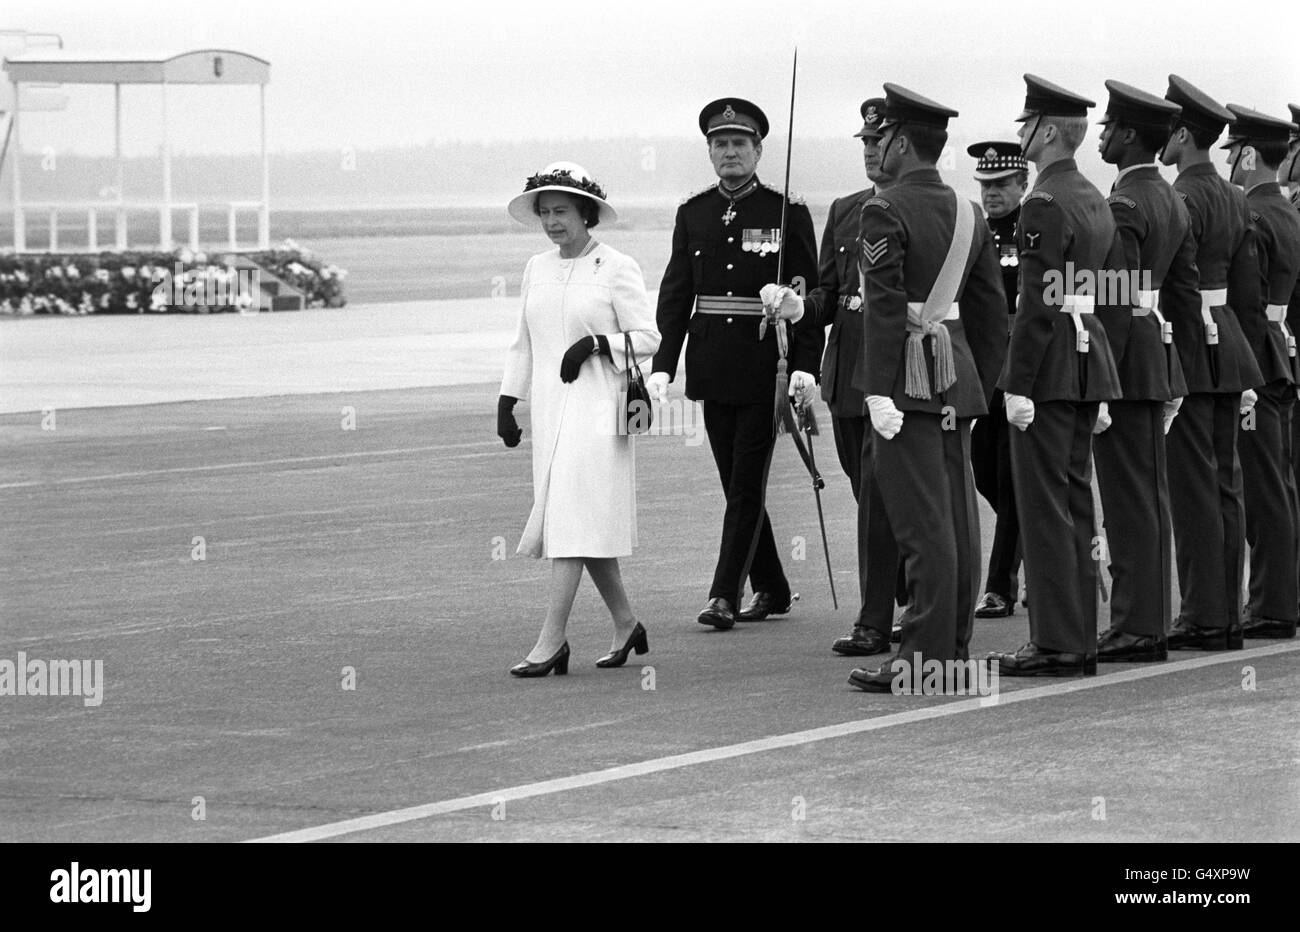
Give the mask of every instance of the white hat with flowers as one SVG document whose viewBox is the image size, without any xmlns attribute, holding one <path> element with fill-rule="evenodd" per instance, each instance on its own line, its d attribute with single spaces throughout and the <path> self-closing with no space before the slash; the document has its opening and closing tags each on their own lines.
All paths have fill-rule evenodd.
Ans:
<svg viewBox="0 0 1300 932">
<path fill-rule="evenodd" d="M 537 220 L 534 206 L 537 196 L 546 191 L 558 191 L 587 197 L 598 205 L 600 223 L 612 223 L 618 219 L 614 209 L 606 200 L 606 193 L 591 177 L 585 169 L 576 163 L 561 161 L 552 163 L 536 174 L 527 179 L 524 192 L 511 200 L 507 208 L 510 215 L 522 223 L 533 225 Z"/>
</svg>

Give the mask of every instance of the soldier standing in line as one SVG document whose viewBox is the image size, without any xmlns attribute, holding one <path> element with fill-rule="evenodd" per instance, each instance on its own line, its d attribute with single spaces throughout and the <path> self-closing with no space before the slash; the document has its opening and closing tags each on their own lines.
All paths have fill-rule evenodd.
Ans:
<svg viewBox="0 0 1300 932">
<path fill-rule="evenodd" d="M 784 240 L 780 232 L 784 193 L 759 181 L 756 171 L 769 123 L 756 104 L 737 98 L 722 98 L 705 106 L 698 119 L 718 181 L 684 201 L 676 215 L 670 259 L 660 287 L 656 320 L 662 337 L 647 384 L 654 397 L 664 402 L 685 342 L 686 397 L 702 403 L 706 430 L 727 501 L 718 556 L 707 604 L 696 620 L 719 629 L 731 628 L 737 620 L 757 620 L 789 612 L 794 597 L 782 567 L 769 518 L 762 505 L 772 449 L 777 340 L 775 327 L 760 328 L 765 316 L 759 289 L 776 277 L 778 250 L 785 252 L 784 271 L 792 283 L 812 283 L 817 272 L 816 239 L 810 212 L 802 200 L 790 199 Z M 794 324 L 790 331 L 788 364 L 792 390 L 810 389 L 815 383 L 825 336 L 821 326 Z M 753 555 L 748 575 L 755 596 L 746 609 L 736 612 L 752 545 Z"/>
<path fill-rule="evenodd" d="M 975 618 L 999 618 L 1013 615 L 1019 588 L 1018 580 L 1020 559 L 1019 533 L 1010 460 L 1010 426 L 1006 419 L 1003 392 L 995 389 L 988 416 L 978 418 L 972 428 L 971 451 L 975 486 L 997 514 L 984 591 L 975 609 Z M 1028 187 L 1028 166 L 1018 142 L 990 141 L 968 146 L 967 153 L 978 160 L 974 177 L 980 183 L 983 205 L 998 257 L 1009 314 L 1014 321 L 1018 293 L 1019 261 L 1016 240 L 1022 200 Z"/>
<path fill-rule="evenodd" d="M 1255 254 L 1244 196 L 1216 171 L 1208 153 L 1233 115 L 1187 80 L 1171 74 L 1165 98 L 1182 109 L 1158 158 L 1165 165 L 1177 165 L 1178 173 L 1172 187 L 1187 208 L 1196 250 L 1200 315 L 1200 325 L 1174 327 L 1174 338 L 1189 391 L 1166 438 L 1168 480 L 1181 610 L 1168 635 L 1168 648 L 1222 650 L 1241 646 L 1240 608 L 1244 558 L 1244 506 L 1237 430 L 1243 393 L 1263 383 L 1259 368 L 1242 326 L 1243 308 L 1252 307 L 1258 290 Z"/>
<path fill-rule="evenodd" d="M 1200 301 L 1195 260 L 1196 246 L 1186 208 L 1156 167 L 1155 156 L 1167 140 L 1180 108 L 1175 104 L 1122 83 L 1107 80 L 1109 97 L 1099 149 L 1103 160 L 1119 169 L 1108 201 L 1117 232 L 1109 271 L 1123 273 L 1107 279 L 1108 291 L 1098 306 L 1118 368 L 1123 398 L 1111 401 L 1094 440 L 1094 456 L 1111 560 L 1112 592 L 1109 630 L 1097 640 L 1097 662 L 1147 662 L 1167 659 L 1166 629 L 1172 612 L 1172 555 L 1165 438 L 1187 389 L 1173 341 L 1174 330 L 1198 325 Z"/>
<path fill-rule="evenodd" d="M 1087 112 L 1094 102 L 1032 75 L 1025 75 L 1027 91 L 1020 135 L 1023 153 L 1038 168 L 1034 188 L 1023 203 L 1020 221 L 1020 304 L 1013 327 L 1006 365 L 998 384 L 1005 393 L 1007 419 L 1016 429 L 1011 438 L 1011 456 L 1028 591 L 1030 642 L 1013 652 L 993 652 L 989 658 L 1005 676 L 1095 676 L 1097 575 L 1094 510 L 1090 480 L 1092 437 L 1100 402 L 1119 398 L 1118 374 L 1103 326 L 1094 313 L 1095 295 L 1086 285 L 1102 271 L 1114 239 L 1115 226 L 1104 197 L 1079 171 L 1073 155 L 1087 135 Z"/>
<path fill-rule="evenodd" d="M 1287 325 L 1287 311 L 1300 271 L 1300 218 L 1282 194 L 1276 175 L 1286 154 L 1294 123 L 1229 103 L 1235 118 L 1225 148 L 1229 150 L 1230 180 L 1244 189 L 1255 234 L 1260 292 L 1252 320 L 1263 327 L 1253 342 L 1265 381 L 1257 390 L 1258 400 L 1243 426 L 1241 443 L 1246 512 L 1246 536 L 1250 549 L 1250 572 L 1243 637 L 1284 638 L 1295 637 L 1300 596 L 1297 556 L 1297 492 L 1291 457 L 1292 419 L 1298 380 L 1296 339 Z"/>
<path fill-rule="evenodd" d="M 889 651 L 898 551 L 884 511 L 878 487 L 868 477 L 872 446 L 872 433 L 862 391 L 853 386 L 862 362 L 863 303 L 858 265 L 860 220 L 863 202 L 883 189 L 890 179 L 880 169 L 879 141 L 885 98 L 870 98 L 859 106 L 863 124 L 854 137 L 862 139 L 864 167 L 871 186 L 833 201 L 829 212 L 820 252 L 818 286 L 802 301 L 774 285 L 764 286 L 770 304 L 783 309 L 784 319 L 830 327 L 820 381 L 821 395 L 830 408 L 838 458 L 850 482 L 859 509 L 858 544 L 860 611 L 850 633 L 835 640 L 831 650 L 842 655 L 868 655 Z"/>
<path fill-rule="evenodd" d="M 969 425 L 972 417 L 984 414 L 1005 354 L 1006 306 L 991 236 L 977 208 L 943 183 L 935 166 L 947 140 L 947 122 L 956 112 L 897 85 L 886 84 L 885 118 L 881 126 L 881 169 L 893 179 L 887 192 L 862 202 L 860 269 L 864 290 L 863 357 L 856 384 L 864 392 L 874 434 L 865 486 L 874 479 L 905 564 L 909 600 L 899 653 L 877 669 L 854 669 L 849 683 L 866 691 L 891 692 L 901 662 L 917 670 L 927 661 L 965 660 L 971 633 L 979 558 L 978 521 L 970 469 Z"/>
</svg>

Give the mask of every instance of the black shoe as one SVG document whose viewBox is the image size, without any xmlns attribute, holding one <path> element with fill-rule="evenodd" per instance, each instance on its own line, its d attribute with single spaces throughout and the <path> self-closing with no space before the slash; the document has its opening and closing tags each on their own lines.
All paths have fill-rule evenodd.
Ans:
<svg viewBox="0 0 1300 932">
<path fill-rule="evenodd" d="M 864 656 L 887 652 L 890 648 L 889 643 L 889 638 L 881 632 L 869 627 L 861 625 L 854 625 L 850 634 L 836 639 L 832 645 L 832 649 L 835 653 L 846 656 Z"/>
<path fill-rule="evenodd" d="M 891 658 L 876 669 L 856 668 L 850 672 L 848 683 L 866 692 L 887 693 L 893 692 L 893 684 L 896 675 L 893 669 L 893 662 L 896 658 Z"/>
<path fill-rule="evenodd" d="M 1257 638 L 1286 639 L 1294 638 L 1297 633 L 1297 623 L 1265 618 L 1252 618 L 1242 626 L 1242 633 L 1244 638 L 1259 639 Z"/>
<path fill-rule="evenodd" d="M 1167 643 L 1164 637 L 1134 635 L 1111 628 L 1100 636 L 1097 643 L 1097 659 L 1098 663 L 1117 662 L 1154 662 L 1167 660 Z"/>
<path fill-rule="evenodd" d="M 891 627 L 890 636 L 891 643 L 901 643 L 903 628 L 901 620 L 896 620 Z"/>
<path fill-rule="evenodd" d="M 1030 642 L 1014 652 L 991 652 L 987 658 L 991 666 L 996 664 L 1000 675 L 1017 677 L 1040 676 L 1070 677 L 1096 675 L 1097 658 L 1095 654 L 1047 651 Z"/>
<path fill-rule="evenodd" d="M 1203 627 L 1179 621 L 1173 625 L 1167 639 L 1168 650 L 1204 650 L 1209 651 L 1238 650 L 1243 648 L 1243 628 L 1239 623 L 1225 627 Z"/>
<path fill-rule="evenodd" d="M 784 601 L 780 601 L 769 593 L 761 591 L 754 593 L 749 604 L 736 615 L 738 619 L 744 621 L 760 621 L 775 615 L 784 615 L 790 612 L 793 604 L 799 597 L 797 593 L 785 596 Z"/>
<path fill-rule="evenodd" d="M 697 615 L 697 620 L 700 624 L 709 625 L 719 629 L 728 629 L 734 627 L 736 616 L 732 605 L 726 598 L 716 597 L 709 600 L 708 605 Z"/>
<path fill-rule="evenodd" d="M 609 652 L 596 661 L 596 666 L 602 668 L 620 667 L 625 664 L 630 652 L 634 650 L 638 656 L 648 652 L 648 639 L 646 631 L 638 621 L 635 626 L 630 636 L 621 649 Z"/>
<path fill-rule="evenodd" d="M 1006 598 L 996 593 L 990 591 L 985 593 L 978 602 L 974 612 L 975 618 L 997 618 L 1008 617 L 1014 614 L 1014 604 Z"/>
<path fill-rule="evenodd" d="M 570 652 L 567 640 L 552 657 L 545 661 L 534 663 L 526 661 L 522 661 L 510 669 L 511 675 L 528 678 L 533 677 L 544 677 L 554 669 L 556 675 L 567 675 Z"/>
</svg>

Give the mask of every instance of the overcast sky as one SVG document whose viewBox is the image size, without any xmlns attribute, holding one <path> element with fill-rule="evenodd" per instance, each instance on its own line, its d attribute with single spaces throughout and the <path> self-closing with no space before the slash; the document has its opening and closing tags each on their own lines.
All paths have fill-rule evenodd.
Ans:
<svg viewBox="0 0 1300 932">
<path fill-rule="evenodd" d="M 827 136 L 854 132 L 859 102 L 889 80 L 908 86 L 962 112 L 953 126 L 955 142 L 1012 135 L 1023 98 L 1022 72 L 1035 72 L 1104 103 L 1103 79 L 1113 77 L 1162 94 L 1168 72 L 1178 72 L 1220 98 L 1284 115 L 1287 101 L 1300 101 L 1300 65 L 1295 18 L 1279 5 L 1222 2 L 1084 2 L 876 3 L 827 0 L 775 3 L 767 0 L 525 3 L 466 0 L 453 4 L 382 0 L 201 0 L 4 0 L 0 27 L 58 32 L 69 50 L 184 50 L 221 47 L 248 52 L 270 60 L 269 141 L 272 150 L 367 148 L 435 141 L 695 134 L 697 111 L 711 98 L 736 95 L 763 105 L 779 138 L 785 132 L 791 51 L 798 42 L 800 58 L 796 135 Z M 256 90 L 202 88 L 174 93 L 173 146 L 182 151 L 252 150 L 256 145 Z M 111 88 L 79 88 L 64 114 L 32 114 L 23 127 L 24 151 L 50 144 L 62 152 L 111 153 Z M 125 91 L 127 153 L 154 152 L 159 141 L 158 90 L 134 87 Z"/>
</svg>

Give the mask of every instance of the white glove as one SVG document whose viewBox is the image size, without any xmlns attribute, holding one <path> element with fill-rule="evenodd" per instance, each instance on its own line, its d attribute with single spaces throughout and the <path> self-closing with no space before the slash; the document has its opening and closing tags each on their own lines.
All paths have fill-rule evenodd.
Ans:
<svg viewBox="0 0 1300 932">
<path fill-rule="evenodd" d="M 1240 413 L 1243 415 L 1252 410 L 1258 400 L 1258 395 L 1253 389 L 1247 389 L 1242 394 L 1240 405 Z"/>
<path fill-rule="evenodd" d="M 1163 432 L 1167 435 L 1181 407 L 1183 401 L 1183 397 L 1177 397 L 1169 401 L 1163 403 Z"/>
<path fill-rule="evenodd" d="M 787 286 L 772 284 L 766 284 L 760 290 L 760 297 L 765 307 L 769 312 L 769 317 L 782 318 L 797 324 L 804 314 L 804 301 L 794 290 Z"/>
<path fill-rule="evenodd" d="M 653 372 L 645 382 L 652 398 L 662 404 L 668 402 L 668 391 L 669 377 L 666 372 Z"/>
<path fill-rule="evenodd" d="M 886 396 L 873 395 L 865 397 L 873 428 L 886 439 L 891 439 L 899 433 L 903 424 L 904 415 L 896 406 L 892 399 Z"/>
<path fill-rule="evenodd" d="M 1099 403 L 1097 416 L 1092 433 L 1098 435 L 1105 432 L 1112 425 L 1112 419 L 1109 413 L 1108 403 L 1104 401 Z"/>
<path fill-rule="evenodd" d="M 811 374 L 801 371 L 795 371 L 790 377 L 788 394 L 796 399 L 800 403 L 806 403 L 814 401 L 816 397 L 816 381 Z"/>
<path fill-rule="evenodd" d="M 1032 424 L 1035 413 L 1034 402 L 1029 397 L 1012 394 L 1004 393 L 1004 404 L 1008 422 L 1022 431 Z"/>
</svg>

